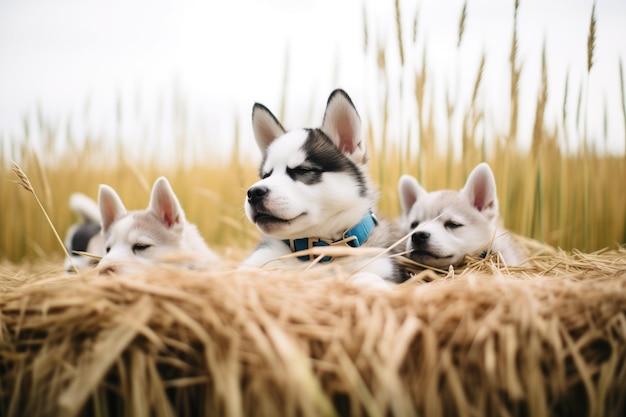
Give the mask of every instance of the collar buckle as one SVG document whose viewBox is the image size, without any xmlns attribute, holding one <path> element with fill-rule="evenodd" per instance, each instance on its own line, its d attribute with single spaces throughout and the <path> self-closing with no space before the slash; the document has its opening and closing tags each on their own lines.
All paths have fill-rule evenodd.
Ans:
<svg viewBox="0 0 626 417">
<path fill-rule="evenodd" d="M 311 237 L 294 239 L 287 239 L 283 242 L 288 245 L 293 253 L 303 251 L 318 246 L 329 246 L 341 244 L 345 244 L 351 247 L 358 247 L 364 244 L 371 234 L 373 230 L 378 223 L 377 219 L 373 212 L 369 211 L 356 226 L 344 232 L 341 240 L 333 241 L 315 237 Z M 303 261 L 311 261 L 317 258 L 315 255 L 310 254 L 297 257 Z M 324 256 L 319 262 L 329 262 L 333 258 L 329 256 Z"/>
</svg>

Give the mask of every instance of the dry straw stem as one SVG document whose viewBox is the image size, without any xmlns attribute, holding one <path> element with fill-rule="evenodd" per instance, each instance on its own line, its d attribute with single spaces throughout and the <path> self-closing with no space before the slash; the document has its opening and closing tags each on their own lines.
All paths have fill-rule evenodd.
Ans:
<svg viewBox="0 0 626 417">
<path fill-rule="evenodd" d="M 418 30 L 419 18 L 420 14 L 420 10 L 419 5 L 416 9 L 413 20 L 412 31 L 412 41 L 415 46 L 417 42 Z"/>
<path fill-rule="evenodd" d="M 519 0 L 515 0 L 514 13 L 513 32 L 509 60 L 511 81 L 510 88 L 511 109 L 510 120 L 509 133 L 508 137 L 509 141 L 513 142 L 517 136 L 517 132 L 519 101 L 519 81 L 521 74 L 521 69 L 518 68 L 517 56 L 518 48 L 518 34 L 517 29 L 519 2 Z"/>
<path fill-rule="evenodd" d="M 395 16 L 396 26 L 396 30 L 398 46 L 400 61 L 401 66 L 404 66 L 405 62 L 405 58 L 403 37 L 401 16 L 401 12 L 400 7 L 399 0 L 395 0 L 394 3 Z"/>
<path fill-rule="evenodd" d="M 459 23 L 458 35 L 457 48 L 460 47 L 465 29 L 465 23 L 467 16 L 467 2 L 468 1 L 464 2 L 460 18 Z"/>
<path fill-rule="evenodd" d="M 91 272 L 72 277 L 58 272 L 13 284 L 21 269 L 9 265 L 1 268 L 0 285 L 11 290 L 0 292 L 0 414 L 7 416 L 172 416 L 176 415 L 291 416 L 508 415 L 512 416 L 585 415 L 622 416 L 626 410 L 626 249 L 591 254 L 567 253 L 528 244 L 534 256 L 530 266 L 520 270 L 498 268 L 492 258 L 475 267 L 443 275 L 430 271 L 387 292 L 347 284 L 347 276 L 331 265 L 308 270 L 283 268 L 237 270 L 229 263 L 207 272 L 185 271 L 168 267 L 149 268 L 126 275 L 100 275 Z"/>
<path fill-rule="evenodd" d="M 12 172 L 16 175 L 17 179 L 16 183 L 32 194 L 45 217 L 53 232 L 58 242 L 61 246 L 65 255 L 69 260 L 75 272 L 79 272 L 73 260 L 69 254 L 62 240 L 49 216 L 38 197 L 27 176 L 19 165 L 13 161 L 11 163 L 11 168 Z"/>
<path fill-rule="evenodd" d="M 543 144 L 545 137 L 545 109 L 548 97 L 547 76 L 546 44 L 544 40 L 541 64 L 541 80 L 540 91 L 537 96 L 535 110 L 535 118 L 533 128 L 533 134 L 531 147 L 533 156 L 536 157 Z"/>
<path fill-rule="evenodd" d="M 624 79 L 623 60 L 621 58 L 619 64 L 620 83 L 621 103 L 623 120 L 624 124 L 624 128 L 625 146 L 626 144 L 626 88 L 625 84 Z M 626 156 L 626 150 L 625 154 Z M 625 148 L 626 149 L 626 145 Z"/>
<path fill-rule="evenodd" d="M 588 35 L 587 48 L 587 69 L 589 73 L 593 65 L 593 60 L 595 47 L 596 35 L 596 22 L 597 24 L 595 13 L 595 9 L 596 5 L 594 1 L 591 13 L 589 31 Z"/>
</svg>

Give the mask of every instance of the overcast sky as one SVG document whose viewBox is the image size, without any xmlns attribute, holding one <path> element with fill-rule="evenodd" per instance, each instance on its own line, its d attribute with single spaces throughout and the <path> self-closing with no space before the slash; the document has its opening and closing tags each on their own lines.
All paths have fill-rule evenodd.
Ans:
<svg viewBox="0 0 626 417">
<path fill-rule="evenodd" d="M 386 46 L 391 80 L 400 79 L 402 73 L 410 81 L 414 70 L 420 66 L 425 44 L 429 74 L 436 100 L 442 100 L 446 88 L 458 95 L 460 102 L 467 102 L 482 51 L 487 55 L 483 89 L 478 100 L 486 108 L 486 136 L 508 131 L 508 62 L 514 1 L 469 0 L 464 42 L 457 49 L 458 23 L 463 0 L 401 1 L 407 64 L 403 73 L 399 66 L 392 0 L 245 0 L 213 1 L 114 0 L 106 1 L 64 0 L 0 0 L 0 139 L 15 141 L 23 136 L 23 118 L 34 119 L 38 106 L 47 118 L 80 134 L 115 135 L 116 102 L 122 100 L 123 140 L 168 140 L 168 133 L 176 129 L 172 124 L 171 104 L 175 99 L 184 104 L 186 132 L 193 141 L 208 137 L 223 143 L 210 145 L 220 147 L 231 138 L 237 116 L 243 141 L 252 140 L 248 120 L 253 102 L 259 101 L 279 113 L 285 74 L 285 57 L 288 50 L 287 104 L 284 125 L 292 127 L 319 123 L 328 94 L 336 87 L 344 87 L 352 97 L 362 116 L 379 124 L 380 114 L 377 99 L 381 89 L 376 73 L 374 48 L 378 45 Z M 592 0 L 522 0 L 519 12 L 519 57 L 524 63 L 521 90 L 524 101 L 520 123 L 520 136 L 529 138 L 539 80 L 542 44 L 546 42 L 550 77 L 549 125 L 560 119 L 566 72 L 570 77 L 570 113 L 573 117 L 579 86 L 589 82 L 589 131 L 594 138 L 603 136 L 603 108 L 609 108 L 609 151 L 624 152 L 624 130 L 619 91 L 619 60 L 626 58 L 626 0 L 601 0 L 597 1 L 598 31 L 595 61 L 590 78 L 586 77 L 586 46 Z M 413 123 L 414 108 L 397 97 L 393 123 L 400 131 Z M 413 17 L 419 6 L 418 45 L 410 48 Z M 364 55 L 363 18 L 368 20 L 369 52 Z"/>
</svg>

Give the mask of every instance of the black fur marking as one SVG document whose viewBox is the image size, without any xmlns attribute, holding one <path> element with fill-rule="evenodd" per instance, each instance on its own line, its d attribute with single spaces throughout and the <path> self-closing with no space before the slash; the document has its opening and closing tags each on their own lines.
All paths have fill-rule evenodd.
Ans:
<svg viewBox="0 0 626 417">
<path fill-rule="evenodd" d="M 345 172 L 353 176 L 357 181 L 359 188 L 359 194 L 362 198 L 367 195 L 368 187 L 364 176 L 355 163 L 351 160 L 337 148 L 331 139 L 321 129 L 305 129 L 310 133 L 302 147 L 306 157 L 306 162 L 304 166 L 313 168 L 313 172 L 305 173 L 300 176 L 296 175 L 296 179 L 308 184 L 314 184 L 320 182 L 324 172 Z"/>
<path fill-rule="evenodd" d="M 96 235 L 100 232 L 101 228 L 100 224 L 93 222 L 87 222 L 80 225 L 72 237 L 71 242 L 71 250 L 75 251 L 79 251 L 86 252 L 90 240 Z"/>
<path fill-rule="evenodd" d="M 305 184 L 310 185 L 318 183 L 321 181 L 322 174 L 323 172 L 321 168 L 315 165 L 306 162 L 294 168 L 287 168 L 286 172 L 290 177 L 293 181 L 299 181 Z"/>
</svg>

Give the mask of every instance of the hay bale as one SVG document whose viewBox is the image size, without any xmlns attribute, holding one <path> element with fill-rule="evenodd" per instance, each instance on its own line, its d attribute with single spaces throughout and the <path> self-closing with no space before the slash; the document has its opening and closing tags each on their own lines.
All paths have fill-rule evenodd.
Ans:
<svg viewBox="0 0 626 417">
<path fill-rule="evenodd" d="M 202 273 L 166 268 L 148 268 L 132 275 L 102 276 L 92 273 L 73 277 L 59 273 L 28 279 L 15 267 L 3 266 L 0 296 L 0 416 L 122 416 L 227 415 L 231 416 L 408 415 L 444 416 L 523 415 L 588 415 L 621 416 L 626 410 L 626 252 L 622 249 L 595 254 L 567 254 L 559 252 L 536 256 L 528 268 L 502 270 L 494 259 L 472 264 L 464 271 L 441 276 L 428 271 L 387 293 L 346 284 L 346 276 L 329 265 L 311 270 L 238 271 L 225 264 L 221 270 Z"/>
</svg>

